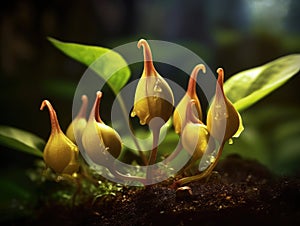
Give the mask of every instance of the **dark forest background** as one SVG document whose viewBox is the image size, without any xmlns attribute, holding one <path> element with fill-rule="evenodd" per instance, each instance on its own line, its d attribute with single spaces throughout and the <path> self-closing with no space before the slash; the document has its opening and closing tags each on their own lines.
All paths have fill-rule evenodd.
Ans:
<svg viewBox="0 0 300 226">
<path fill-rule="evenodd" d="M 65 56 L 48 42 L 45 37 L 49 36 L 65 41 L 96 45 L 112 48 L 125 43 L 135 41 L 141 38 L 163 40 L 177 43 L 186 47 L 198 54 L 213 70 L 220 66 L 224 67 L 227 77 L 242 70 L 257 66 L 284 55 L 300 52 L 300 0 L 200 0 L 181 1 L 139 0 L 63 0 L 40 1 L 36 0 L 12 0 L 1 2 L 0 75 L 0 102 L 1 106 L 0 123 L 30 131 L 46 139 L 50 131 L 48 114 L 39 112 L 40 102 L 46 98 L 52 101 L 57 111 L 61 125 L 64 130 L 71 121 L 72 101 L 73 93 L 79 80 L 85 69 L 81 64 Z M 284 86 L 257 104 L 253 108 L 258 110 L 272 104 L 288 110 L 290 106 L 299 108 L 299 92 L 300 76 L 296 76 Z M 25 154 L 14 152 L 5 148 L 0 153 L 2 168 L 21 167 L 32 162 L 32 157 Z M 268 134 L 268 128 L 260 128 Z"/>
</svg>

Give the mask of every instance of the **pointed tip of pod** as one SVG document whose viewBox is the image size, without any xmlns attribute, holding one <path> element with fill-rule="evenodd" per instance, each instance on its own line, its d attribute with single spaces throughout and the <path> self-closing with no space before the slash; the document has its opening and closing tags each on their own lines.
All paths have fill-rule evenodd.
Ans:
<svg viewBox="0 0 300 226">
<path fill-rule="evenodd" d="M 86 95 L 82 95 L 81 99 L 82 103 L 81 107 L 76 117 L 77 118 L 86 118 L 86 115 L 88 103 L 88 97 Z"/>
<path fill-rule="evenodd" d="M 148 43 L 145 39 L 140 39 L 137 44 L 138 49 L 139 48 L 143 47 L 144 57 L 144 71 L 146 76 L 151 75 L 155 75 L 155 73 L 154 74 L 150 72 L 155 72 L 155 68 L 154 67 L 152 58 L 152 54 L 151 49 Z"/>
<path fill-rule="evenodd" d="M 96 98 L 94 104 L 90 113 L 89 120 L 95 119 L 97 122 L 102 123 L 102 122 L 99 111 L 100 107 L 100 102 L 102 97 L 102 93 L 101 91 L 97 91 L 96 94 Z"/>
<path fill-rule="evenodd" d="M 194 69 L 195 73 L 198 73 L 201 69 L 203 73 L 206 73 L 206 68 L 204 64 L 199 64 L 195 66 Z"/>
<path fill-rule="evenodd" d="M 195 66 L 190 76 L 187 92 L 190 97 L 193 98 L 196 94 L 196 84 L 197 76 L 200 70 L 204 73 L 206 73 L 206 68 L 204 64 L 199 64 Z"/>
<path fill-rule="evenodd" d="M 40 108 L 41 112 L 47 104 L 48 105 L 51 103 L 47 100 L 43 100 L 41 104 Z"/>
<path fill-rule="evenodd" d="M 224 72 L 223 68 L 218 68 L 217 71 L 218 75 L 216 89 L 216 97 L 219 101 L 223 101 L 223 100 L 225 97 L 227 101 L 227 99 L 225 95 L 223 86 L 224 84 Z"/>
<path fill-rule="evenodd" d="M 101 91 L 97 91 L 96 94 L 97 98 L 101 99 L 102 97 L 102 92 Z"/>
<path fill-rule="evenodd" d="M 53 107 L 49 101 L 48 100 L 44 100 L 41 105 L 40 108 L 40 110 L 42 110 L 46 107 L 48 108 L 50 116 L 51 126 L 51 131 L 52 133 L 57 132 L 61 132 L 61 130 L 57 117 L 56 113 Z"/>
<path fill-rule="evenodd" d="M 224 75 L 224 71 L 223 68 L 218 68 L 217 70 L 218 76 L 218 80 L 217 81 L 223 92 Z"/>
<path fill-rule="evenodd" d="M 144 39 L 140 39 L 137 44 L 137 47 L 140 48 L 142 47 L 140 46 L 143 46 L 148 45 L 147 41 Z"/>
</svg>

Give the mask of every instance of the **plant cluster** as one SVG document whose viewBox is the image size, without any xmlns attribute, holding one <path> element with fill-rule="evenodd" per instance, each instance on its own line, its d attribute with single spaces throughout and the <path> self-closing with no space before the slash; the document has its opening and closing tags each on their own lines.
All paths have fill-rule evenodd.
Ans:
<svg viewBox="0 0 300 226">
<path fill-rule="evenodd" d="M 173 158 L 176 158 L 179 153 L 183 149 L 189 153 L 190 159 L 181 171 L 185 172 L 194 167 L 195 163 L 207 152 L 217 154 L 209 154 L 209 162 L 203 171 L 199 174 L 183 178 L 176 182 L 180 185 L 209 176 L 218 161 L 225 143 L 230 139 L 238 132 L 238 134 L 242 131 L 241 118 L 238 112 L 233 105 L 225 95 L 223 88 L 224 73 L 222 68 L 217 69 L 218 77 L 215 97 L 207 113 L 207 126 L 202 121 L 202 114 L 201 105 L 196 92 L 196 78 L 199 71 L 206 72 L 206 67 L 202 64 L 196 65 L 192 72 L 186 93 L 173 112 L 174 99 L 172 90 L 168 84 L 155 68 L 153 64 L 151 51 L 147 42 L 142 38 L 138 43 L 139 48 L 143 46 L 144 50 L 144 70 L 136 88 L 134 106 L 131 115 L 133 117 L 138 116 L 141 125 L 148 125 L 153 134 L 153 147 L 145 163 L 147 165 L 151 165 L 156 163 L 160 130 L 173 114 L 173 123 L 176 133 L 181 137 L 179 146 Z M 88 120 L 86 118 L 86 111 L 88 99 L 86 95 L 82 95 L 82 105 L 81 109 L 67 130 L 66 136 L 60 128 L 55 111 L 49 101 L 45 100 L 42 102 L 41 111 L 46 105 L 49 109 L 52 129 L 50 136 L 43 153 L 45 164 L 51 169 L 58 174 L 65 175 L 72 175 L 78 172 L 80 166 L 79 159 L 79 149 L 77 143 L 94 163 L 106 167 L 113 176 L 130 179 L 130 176 L 126 176 L 119 172 L 107 162 L 110 155 L 117 159 L 121 153 L 122 147 L 122 140 L 117 131 L 103 122 L 99 113 L 100 102 L 102 97 L 102 92 L 98 91 L 96 94 L 96 98 Z M 149 169 L 144 177 L 132 178 L 142 183 L 150 179 L 156 173 Z"/>
<path fill-rule="evenodd" d="M 244 110 L 280 86 L 299 71 L 300 54 L 296 54 L 283 57 L 262 66 L 239 73 L 231 77 L 224 85 L 224 72 L 222 68 L 217 69 L 217 78 L 215 95 L 211 103 L 206 116 L 206 125 L 203 121 L 203 110 L 196 91 L 196 82 L 199 72 L 206 73 L 206 67 L 202 64 L 196 65 L 191 73 L 186 93 L 174 109 L 174 99 L 172 90 L 167 82 L 156 70 L 153 63 L 151 50 L 147 42 L 142 38 L 138 43 L 138 48 L 143 47 L 144 53 L 144 69 L 136 88 L 133 106 L 130 117 L 138 117 L 141 125 L 147 125 L 152 133 L 153 139 L 152 149 L 147 156 L 140 148 L 139 153 L 144 165 L 154 165 L 157 161 L 159 136 L 162 128 L 166 122 L 172 120 L 173 127 L 179 143 L 175 151 L 169 154 L 169 160 L 174 159 L 183 151 L 189 155 L 190 159 L 175 176 L 175 186 L 180 186 L 193 181 L 208 177 L 218 162 L 224 146 L 227 141 L 232 142 L 231 137 L 238 137 L 243 130 L 242 119 L 238 111 Z M 56 174 L 58 178 L 78 183 L 81 177 L 89 178 L 93 182 L 92 174 L 89 174 L 88 166 L 81 157 L 79 150 L 83 149 L 90 159 L 95 163 L 102 166 L 108 170 L 111 177 L 137 181 L 143 184 L 148 184 L 152 177 L 164 172 L 155 172 L 149 168 L 145 175 L 134 176 L 120 172 L 114 168 L 114 165 L 108 164 L 107 160 L 112 157 L 117 160 L 124 149 L 121 137 L 115 129 L 104 123 L 100 116 L 99 110 L 103 93 L 98 91 L 92 108 L 87 118 L 88 97 L 82 94 L 82 107 L 64 134 L 60 127 L 55 110 L 47 99 L 42 102 L 40 109 L 48 108 L 50 114 L 51 128 L 50 136 L 47 142 L 32 134 L 14 128 L 1 126 L 1 143 L 13 148 L 42 157 L 47 167 Z M 73 58 L 89 66 L 98 58 L 111 50 L 100 47 L 95 47 L 61 42 L 50 38 L 50 40 L 55 46 Z M 122 71 L 111 76 L 108 83 L 116 95 L 130 78 L 129 68 L 125 67 Z M 124 60 L 119 54 L 115 53 L 107 62 L 107 67 Z M 97 72 L 102 72 L 100 68 L 92 68 Z M 136 147 L 141 148 L 137 142 Z M 121 75 L 123 79 L 119 79 Z"/>
</svg>

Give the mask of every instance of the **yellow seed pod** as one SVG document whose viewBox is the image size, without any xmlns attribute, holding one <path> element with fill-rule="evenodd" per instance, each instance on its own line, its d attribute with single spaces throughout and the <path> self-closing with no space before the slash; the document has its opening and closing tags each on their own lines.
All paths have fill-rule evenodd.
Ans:
<svg viewBox="0 0 300 226">
<path fill-rule="evenodd" d="M 138 49 L 143 45 L 144 53 L 144 69 L 141 77 L 139 81 L 136 89 L 134 101 L 134 106 L 131 115 L 132 117 L 139 116 L 141 126 L 149 123 L 153 118 L 158 117 L 162 118 L 164 122 L 167 122 L 171 115 L 173 110 L 174 99 L 172 91 L 170 87 L 166 81 L 161 77 L 154 67 L 150 48 L 146 40 L 142 39 L 138 42 Z"/>
<path fill-rule="evenodd" d="M 203 73 L 206 73 L 206 69 L 204 65 L 202 64 L 198 64 L 200 65 L 196 65 L 192 72 L 190 76 L 189 82 L 186 94 L 185 94 L 176 107 L 173 116 L 173 122 L 174 128 L 176 133 L 179 134 L 181 133 L 182 127 L 184 127 L 187 109 L 188 103 L 192 100 L 194 100 L 195 106 L 194 110 L 197 110 L 193 113 L 196 114 L 201 121 L 202 119 L 202 114 L 201 105 L 196 92 L 196 81 L 199 70 L 202 70 Z"/>
<path fill-rule="evenodd" d="M 96 95 L 96 99 L 93 107 L 90 113 L 89 119 L 86 127 L 82 135 L 82 144 L 86 152 L 92 161 L 99 164 L 104 164 L 108 157 L 109 152 L 115 159 L 119 156 L 122 148 L 122 144 L 121 139 L 118 133 L 112 128 L 108 126 L 101 120 L 99 112 L 100 102 L 102 94 L 99 90 Z"/>
<path fill-rule="evenodd" d="M 67 129 L 66 134 L 69 139 L 76 144 L 77 144 L 77 140 L 80 141 L 81 141 L 82 134 L 87 124 L 86 116 L 86 112 L 88 104 L 88 99 L 86 95 L 82 95 L 82 104 L 80 109 L 77 115 L 71 123 Z"/>
<path fill-rule="evenodd" d="M 47 166 L 57 173 L 62 174 L 68 174 L 72 175 L 74 173 L 78 171 L 79 167 L 78 156 L 79 152 L 78 148 L 62 131 L 60 127 L 58 122 L 56 113 L 52 106 L 50 102 L 46 100 L 44 100 L 39 110 L 43 110 L 45 106 L 47 106 L 50 114 L 51 126 L 51 133 L 43 153 L 44 160 Z"/>
<path fill-rule="evenodd" d="M 217 69 L 218 77 L 216 88 L 216 93 L 213 101 L 209 109 L 207 117 L 207 127 L 211 135 L 221 143 L 225 142 L 235 135 L 235 133 L 239 130 L 240 124 L 240 118 L 239 114 L 229 99 L 225 96 L 223 88 L 224 76 L 224 72 L 222 68 Z"/>
<path fill-rule="evenodd" d="M 186 122 L 181 135 L 181 141 L 184 149 L 196 160 L 200 158 L 206 150 L 208 146 L 209 134 L 206 125 L 203 124 L 199 119 L 195 117 L 193 108 L 196 108 L 196 100 L 192 100 L 187 104 Z"/>
</svg>

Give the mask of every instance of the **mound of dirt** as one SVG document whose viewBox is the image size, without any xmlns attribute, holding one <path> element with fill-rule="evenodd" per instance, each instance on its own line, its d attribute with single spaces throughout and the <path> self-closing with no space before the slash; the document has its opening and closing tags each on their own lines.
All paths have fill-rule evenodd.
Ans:
<svg viewBox="0 0 300 226">
<path fill-rule="evenodd" d="M 300 179 L 296 177 L 290 178 L 276 178 L 265 167 L 254 161 L 245 160 L 235 155 L 227 158 L 218 164 L 216 170 L 219 174 L 213 174 L 208 180 L 194 182 L 188 185 L 190 189 L 181 192 L 171 187 L 172 181 L 168 181 L 144 188 L 125 188 L 115 196 L 106 196 L 94 202 L 68 209 L 62 206 L 48 205 L 41 209 L 34 222 L 28 220 L 31 224 L 50 225 L 162 225 L 258 225 L 300 225 Z"/>
</svg>

